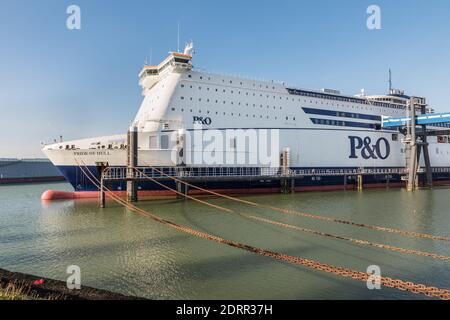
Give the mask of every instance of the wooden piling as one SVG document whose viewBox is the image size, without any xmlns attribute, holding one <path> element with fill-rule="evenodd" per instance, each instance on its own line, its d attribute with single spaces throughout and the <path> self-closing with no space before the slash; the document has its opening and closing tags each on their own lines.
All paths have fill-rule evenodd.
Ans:
<svg viewBox="0 0 450 320">
<path fill-rule="evenodd" d="M 127 136 L 128 157 L 127 158 L 127 178 L 129 179 L 126 184 L 127 186 L 127 202 L 135 202 L 138 200 L 137 193 L 136 183 L 134 179 L 134 169 L 138 163 L 138 131 L 136 126 L 132 126 L 129 130 Z"/>
</svg>

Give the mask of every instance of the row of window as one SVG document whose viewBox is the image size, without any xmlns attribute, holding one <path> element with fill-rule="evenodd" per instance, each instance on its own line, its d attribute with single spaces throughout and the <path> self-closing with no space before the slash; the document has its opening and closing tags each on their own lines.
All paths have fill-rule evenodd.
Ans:
<svg viewBox="0 0 450 320">
<path fill-rule="evenodd" d="M 258 115 L 254 114 L 246 114 L 230 112 L 229 111 L 228 115 L 233 116 L 237 116 L 241 117 L 241 116 L 257 118 L 258 116 Z M 194 109 L 187 109 L 181 108 L 179 109 L 178 110 L 181 112 L 187 112 L 194 113 Z M 260 118 L 263 118 L 270 119 L 270 115 L 259 115 L 259 119 Z M 223 115 L 227 115 L 227 112 L 223 112 L 215 111 L 215 115 L 219 115 L 219 113 Z M 296 120 L 296 117 L 290 117 L 286 116 L 285 119 L 288 120 Z M 198 114 L 202 114 L 202 110 L 196 110 L 195 113 Z M 177 111 L 177 109 L 178 108 L 173 107 L 172 106 L 171 111 Z M 211 114 L 210 110 L 206 110 L 206 114 Z M 276 120 L 278 119 L 278 116 L 274 116 L 273 119 Z"/>
<path fill-rule="evenodd" d="M 365 119 L 370 120 L 381 121 L 381 116 L 363 114 L 359 113 L 344 112 L 331 110 L 316 109 L 312 108 L 302 107 L 305 113 L 312 114 L 316 114 L 332 116 Z M 253 103 L 252 105 L 247 102 L 246 101 L 245 106 L 250 106 L 264 108 L 277 110 L 278 109 L 282 111 L 283 107 L 280 107 Z M 226 104 L 228 102 L 225 100 L 212 99 L 206 98 L 207 99 L 201 98 L 197 98 L 198 102 L 206 101 L 208 103 L 213 102 L 217 104 L 220 103 Z M 185 100 L 185 96 L 180 96 L 180 100 Z M 189 101 L 194 101 L 194 97 L 189 97 Z M 233 105 L 236 103 L 230 100 L 229 104 Z M 245 104 L 237 102 L 238 107 Z"/>
<path fill-rule="evenodd" d="M 380 124 L 360 123 L 362 122 L 344 121 L 334 120 L 315 118 L 310 118 L 310 119 L 314 124 L 321 125 L 338 126 L 347 127 L 351 127 L 362 128 L 379 130 L 381 129 L 381 125 Z"/>
<path fill-rule="evenodd" d="M 381 121 L 381 116 L 363 114 L 357 113 L 343 112 L 331 110 L 327 110 L 310 108 L 302 107 L 303 111 L 308 114 L 325 115 L 325 116 L 342 117 L 349 118 L 364 119 L 368 120 Z"/>
<path fill-rule="evenodd" d="M 272 106 L 266 105 L 266 107 L 267 109 L 272 108 L 275 110 L 278 108 L 276 106 Z M 211 101 L 208 97 L 208 99 L 204 100 L 209 103 Z M 217 100 L 214 100 L 216 104 L 219 103 L 219 100 L 215 99 Z M 222 100 L 223 104 L 226 104 L 226 100 Z M 202 100 L 202 98 L 198 98 L 198 101 L 201 102 Z M 184 100 L 184 97 L 182 96 L 179 98 L 182 100 Z M 191 101 L 193 101 L 193 98 L 191 97 L 188 99 Z M 234 102 L 232 101 L 229 103 L 232 105 L 234 105 Z M 260 106 L 258 107 L 263 108 L 263 105 L 261 104 L 258 105 Z M 238 102 L 237 105 L 241 106 L 241 102 Z M 245 103 L 245 106 L 249 106 L 249 103 Z M 256 107 L 256 104 L 253 104 L 253 107 Z M 279 107 L 279 110 L 282 110 L 282 107 Z"/>
<path fill-rule="evenodd" d="M 256 85 L 256 83 L 253 83 L 253 87 L 257 87 L 262 88 L 275 90 L 275 86 L 272 86 L 259 84 L 259 86 Z M 226 83 L 233 84 L 233 80 L 229 80 L 225 81 L 225 79 L 222 79 L 222 83 Z M 244 84 L 241 80 L 239 83 L 240 86 L 243 86 Z M 199 76 L 199 79 L 202 80 L 205 78 L 203 76 Z M 211 81 L 211 77 L 207 76 L 208 81 Z M 190 74 L 189 73 L 188 78 L 192 78 L 192 75 Z"/>
<path fill-rule="evenodd" d="M 361 104 L 372 105 L 382 107 L 398 109 L 404 109 L 404 106 L 400 105 L 381 102 L 374 101 L 370 101 L 363 99 L 351 97 L 346 97 L 337 95 L 307 91 L 297 89 L 293 89 L 287 88 L 288 92 L 291 94 L 298 95 L 323 99 L 333 100 L 347 102 Z"/>
<path fill-rule="evenodd" d="M 369 100 L 353 97 L 349 97 L 331 94 L 332 93 L 321 93 L 290 88 L 286 88 L 289 93 L 291 94 L 323 99 L 354 103 L 360 104 L 371 105 L 388 108 L 398 109 L 403 110 L 405 107 L 403 101 L 399 100 L 398 99 L 397 103 L 376 101 L 367 101 Z M 275 86 L 266 84 L 264 86 L 261 82 L 258 86 L 255 82 L 251 84 L 255 88 L 259 87 L 261 89 L 270 89 L 274 90 L 277 88 Z M 228 80 L 222 79 L 222 83 L 233 84 L 233 80 Z M 241 80 L 238 85 L 243 86 L 244 84 Z M 203 76 L 199 76 L 200 81 L 204 79 Z M 192 74 L 188 74 L 188 78 L 192 78 Z M 211 81 L 211 77 L 207 76 L 208 81 Z M 192 84 L 190 87 L 192 88 Z M 181 86 L 184 87 L 184 85 Z M 198 88 L 201 89 L 201 87 Z M 206 89 L 209 90 L 209 88 Z M 230 92 L 233 93 L 233 91 Z M 275 96 L 272 97 L 275 98 Z M 282 97 L 279 98 L 282 99 Z"/>
<path fill-rule="evenodd" d="M 236 93 L 235 92 L 235 90 L 231 89 L 230 88 L 228 92 L 229 92 L 232 94 Z M 227 91 L 226 89 L 222 89 L 220 90 L 222 93 L 226 93 Z M 184 84 L 180 84 L 181 88 L 185 88 L 187 86 Z M 197 86 L 198 90 L 202 90 L 204 88 L 201 86 Z M 218 88 L 214 88 L 215 93 L 216 92 L 220 92 Z M 247 90 L 244 95 L 249 96 L 249 92 Z M 192 89 L 194 88 L 193 85 L 189 85 L 189 88 Z M 206 91 L 210 91 L 210 87 L 206 87 Z M 256 93 L 254 91 L 252 95 L 254 97 L 256 97 Z M 269 94 L 265 94 L 266 98 L 270 98 Z M 240 95 L 241 93 L 240 89 L 236 92 Z M 261 93 L 260 92 L 259 97 L 263 97 L 263 94 Z M 273 99 L 276 99 L 276 97 L 274 94 Z M 286 100 L 289 100 L 289 97 L 286 97 Z M 280 101 L 282 98 L 282 96 L 280 96 Z M 294 101 L 294 99 L 291 100 Z"/>
<path fill-rule="evenodd" d="M 272 96 L 268 94 L 245 92 L 245 96 L 250 96 L 271 99 L 271 98 L 276 99 L 275 95 Z M 235 91 L 238 95 L 244 94 L 238 90 L 236 91 L 232 89 L 222 89 L 214 88 L 211 91 L 226 93 L 228 92 L 234 95 Z M 302 99 L 298 99 L 286 97 L 286 101 L 292 100 L 292 102 L 296 102 L 295 101 L 313 104 L 314 102 L 313 100 Z M 348 105 L 336 103 L 336 106 L 334 103 L 330 103 L 331 106 L 342 107 L 355 108 L 355 105 Z M 279 100 L 283 100 L 283 95 L 279 95 Z M 185 96 L 180 96 L 180 100 L 185 100 Z M 207 92 L 211 90 L 210 87 L 205 87 Z M 371 105 L 367 103 L 365 108 L 368 109 Z M 185 84 L 181 84 L 181 87 L 184 88 L 187 86 Z M 198 89 L 201 90 L 204 88 L 202 86 L 198 86 Z M 361 107 L 357 105 L 356 108 L 361 108 L 362 109 L 365 107 L 361 106 Z M 195 99 L 191 97 L 189 98 L 192 102 Z M 319 101 L 315 101 L 315 105 L 316 104 L 319 104 Z M 190 88 L 194 88 L 193 85 L 189 85 Z M 202 101 L 202 98 L 198 98 L 198 101 Z M 210 102 L 210 99 L 206 99 L 207 102 Z M 216 99 L 215 102 L 217 103 L 220 101 Z M 236 104 L 241 105 L 241 101 Z M 327 101 L 325 105 L 330 105 Z M 224 99 L 223 101 L 224 105 L 226 102 Z M 231 101 L 232 106 L 235 103 Z M 249 103 L 246 103 L 246 106 L 249 106 Z M 283 107 L 279 107 L 280 111 Z M 346 102 L 351 102 L 349 101 L 343 101 Z M 361 100 L 364 101 L 366 100 Z"/>
<path fill-rule="evenodd" d="M 450 128 L 450 124 L 448 123 L 436 123 L 438 124 L 433 124 L 429 126 L 443 127 Z"/>
</svg>

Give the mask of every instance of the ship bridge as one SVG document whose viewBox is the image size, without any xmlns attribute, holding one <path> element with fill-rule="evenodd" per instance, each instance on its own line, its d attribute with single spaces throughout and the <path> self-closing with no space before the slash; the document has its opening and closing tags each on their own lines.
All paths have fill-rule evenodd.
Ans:
<svg viewBox="0 0 450 320">
<path fill-rule="evenodd" d="M 183 72 L 192 69 L 192 59 L 193 45 L 192 43 L 188 43 L 183 53 L 175 52 L 169 52 L 169 55 L 158 65 L 150 66 L 152 65 L 145 65 L 139 74 L 139 83 L 143 89 L 143 94 L 145 94 L 145 91 L 150 89 L 160 80 L 162 75 L 169 71 L 179 72 Z"/>
</svg>

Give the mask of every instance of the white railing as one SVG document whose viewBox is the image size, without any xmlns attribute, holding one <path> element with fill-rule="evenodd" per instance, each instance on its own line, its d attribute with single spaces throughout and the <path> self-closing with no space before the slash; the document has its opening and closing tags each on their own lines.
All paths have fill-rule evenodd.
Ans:
<svg viewBox="0 0 450 320">
<path fill-rule="evenodd" d="M 154 178 L 163 178 L 168 176 L 182 178 L 202 177 L 206 178 L 225 177 L 291 177 L 314 176 L 332 176 L 355 175 L 372 175 L 407 174 L 408 170 L 404 168 L 360 168 L 338 169 L 289 169 L 284 175 L 282 168 L 260 167 L 160 167 L 156 168 L 146 167 L 140 167 L 133 169 L 129 169 L 125 167 L 107 167 L 102 174 L 102 178 L 109 180 L 139 179 Z M 433 172 L 450 172 L 450 168 L 433 168 Z M 423 167 L 418 172 L 424 172 Z"/>
</svg>

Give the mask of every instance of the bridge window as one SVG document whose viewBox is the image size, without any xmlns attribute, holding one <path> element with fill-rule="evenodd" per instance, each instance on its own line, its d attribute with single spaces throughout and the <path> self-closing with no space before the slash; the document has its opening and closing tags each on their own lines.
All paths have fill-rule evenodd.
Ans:
<svg viewBox="0 0 450 320">
<path fill-rule="evenodd" d="M 161 135 L 160 140 L 160 148 L 163 149 L 169 149 L 169 135 Z"/>
</svg>

